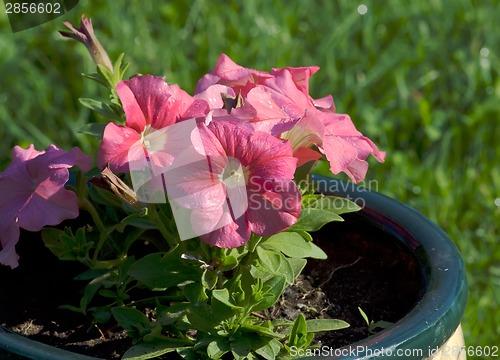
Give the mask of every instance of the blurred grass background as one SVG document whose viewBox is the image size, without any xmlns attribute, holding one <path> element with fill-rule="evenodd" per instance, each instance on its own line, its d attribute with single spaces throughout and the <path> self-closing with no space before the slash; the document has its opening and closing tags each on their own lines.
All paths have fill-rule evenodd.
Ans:
<svg viewBox="0 0 500 360">
<path fill-rule="evenodd" d="M 321 69 L 310 81 L 313 98 L 333 93 L 338 111 L 350 114 L 357 127 L 388 154 L 385 164 L 372 163 L 366 179 L 378 179 L 378 190 L 409 204 L 439 224 L 454 240 L 461 251 L 467 267 L 470 287 L 470 298 L 463 325 L 467 346 L 500 346 L 500 248 L 497 244 L 500 215 L 500 31 L 500 2 L 496 0 L 432 0 L 420 2 L 406 0 L 276 1 L 265 0 L 227 1 L 214 0 L 128 1 L 101 2 L 82 0 L 74 10 L 52 22 L 13 35 L 4 10 L 0 17 L 0 168 L 4 169 L 10 159 L 10 148 L 17 143 L 26 146 L 32 142 L 39 150 L 52 143 L 68 149 L 75 144 L 90 152 L 98 144 L 76 132 L 84 123 L 95 121 L 94 116 L 79 104 L 78 97 L 100 98 L 107 95 L 95 84 L 79 75 L 83 72 L 94 72 L 93 65 L 83 45 L 63 38 L 56 31 L 64 29 L 63 20 L 78 25 L 81 14 L 91 17 L 99 39 L 114 60 L 122 51 L 131 64 L 127 74 L 148 73 L 160 75 L 191 93 L 198 78 L 213 68 L 220 53 L 224 52 L 241 65 L 264 70 L 286 66 L 320 65 Z"/>
</svg>

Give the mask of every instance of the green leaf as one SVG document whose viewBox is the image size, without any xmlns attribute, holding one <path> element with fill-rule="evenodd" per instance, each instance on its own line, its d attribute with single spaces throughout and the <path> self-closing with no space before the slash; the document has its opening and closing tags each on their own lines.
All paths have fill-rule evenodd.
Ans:
<svg viewBox="0 0 500 360">
<path fill-rule="evenodd" d="M 83 295 L 80 301 L 80 306 L 82 311 L 86 311 L 88 305 L 91 301 L 98 290 L 103 287 L 105 282 L 110 278 L 111 274 L 109 271 L 100 276 L 93 279 L 85 286 Z"/>
<path fill-rule="evenodd" d="M 186 345 L 186 341 L 178 339 L 168 339 L 166 338 L 160 342 L 150 343 L 142 342 L 129 348 L 123 355 L 121 359 L 128 360 L 143 360 L 155 358 L 167 353 L 175 351 L 182 346 Z"/>
<path fill-rule="evenodd" d="M 348 323 L 342 320 L 334 319 L 312 319 L 306 321 L 307 330 L 312 333 L 319 332 L 331 331 L 336 330 L 347 328 L 350 326 Z"/>
<path fill-rule="evenodd" d="M 121 53 L 118 57 L 113 66 L 114 71 L 113 72 L 113 76 L 114 84 L 116 85 L 122 80 L 125 73 L 129 65 L 128 63 L 123 63 L 123 61 L 124 53 Z"/>
<path fill-rule="evenodd" d="M 264 335 L 276 338 L 283 338 L 284 336 L 283 334 L 275 332 L 271 329 L 269 327 L 265 326 L 256 325 L 248 323 L 243 323 L 245 324 L 241 324 L 240 329 L 242 331 L 248 331 L 252 333 L 257 333 L 261 335 Z"/>
<path fill-rule="evenodd" d="M 179 303 L 164 308 L 159 311 L 159 306 L 157 309 L 157 316 L 156 323 L 157 323 L 163 326 L 169 325 L 174 323 L 178 321 L 185 315 L 186 311 L 190 304 L 186 303 Z"/>
<path fill-rule="evenodd" d="M 281 266 L 282 258 L 283 257 L 279 250 L 267 248 L 267 249 L 261 246 L 258 246 L 255 251 L 257 258 L 258 262 L 263 269 L 260 271 L 266 272 L 270 269 L 271 274 L 276 274 Z"/>
<path fill-rule="evenodd" d="M 212 292 L 212 296 L 219 301 L 225 305 L 233 309 L 241 311 L 243 310 L 243 307 L 237 305 L 233 303 L 233 300 L 227 288 L 222 288 L 224 289 L 213 290 Z"/>
<path fill-rule="evenodd" d="M 111 298 L 115 299 L 119 297 L 115 290 L 113 291 L 109 289 L 103 289 L 99 291 L 99 295 L 100 295 L 107 298 Z"/>
<path fill-rule="evenodd" d="M 287 260 L 289 263 L 293 271 L 294 280 L 295 279 L 296 279 L 299 274 L 300 274 L 306 265 L 307 264 L 307 260 L 298 258 L 288 258 Z"/>
<path fill-rule="evenodd" d="M 81 133 L 89 135 L 98 139 L 102 139 L 104 131 L 106 124 L 100 123 L 90 123 L 85 125 L 78 130 L 79 133 Z"/>
<path fill-rule="evenodd" d="M 44 228 L 41 233 L 43 242 L 48 249 L 55 255 L 60 258 L 63 257 L 67 260 L 75 260 L 78 258 L 72 252 L 72 248 L 71 244 L 67 242 L 68 233 L 62 230 L 53 228 Z"/>
<path fill-rule="evenodd" d="M 302 204 L 303 208 L 308 209 L 319 209 L 331 212 L 331 213 L 340 214 L 358 211 L 361 209 L 358 205 L 349 199 L 336 196 L 332 196 L 321 194 L 312 194 L 303 196 L 302 200 Z"/>
<path fill-rule="evenodd" d="M 119 73 L 119 77 L 121 81 L 122 80 L 127 69 L 128 69 L 129 65 L 129 63 L 122 63 L 121 68 Z"/>
<path fill-rule="evenodd" d="M 190 306 L 186 311 L 187 319 L 189 322 L 191 328 L 208 333 L 214 332 L 215 327 L 219 326 L 221 322 L 233 316 L 234 312 L 232 308 L 212 297 L 211 305 L 204 303 L 197 306 Z M 179 324 L 175 325 L 179 328 Z M 180 324 L 183 326 L 186 324 Z"/>
<path fill-rule="evenodd" d="M 108 269 L 89 269 L 78 275 L 74 277 L 74 280 L 80 280 L 84 281 L 93 279 L 98 277 L 109 271 Z"/>
<path fill-rule="evenodd" d="M 95 73 L 90 74 L 82 73 L 81 75 L 86 78 L 90 79 L 99 83 L 107 87 L 108 87 L 108 85 L 107 83 L 99 74 Z"/>
<path fill-rule="evenodd" d="M 157 228 L 153 221 L 147 216 L 147 208 L 143 208 L 140 212 L 134 213 L 126 217 L 120 221 L 120 223 L 115 226 L 115 230 L 119 232 L 124 232 L 126 226 L 131 226 L 142 229 L 146 230 L 151 229 L 155 229 Z"/>
<path fill-rule="evenodd" d="M 163 290 L 186 282 L 199 280 L 201 274 L 192 267 L 185 266 L 180 260 L 178 252 L 172 252 L 167 254 L 163 253 L 156 253 L 150 254 L 136 261 L 129 269 L 128 274 L 152 290 Z"/>
<path fill-rule="evenodd" d="M 221 259 L 221 264 L 217 266 L 217 269 L 222 272 L 222 271 L 226 271 L 234 269 L 239 263 L 238 259 L 236 256 L 229 255 L 225 256 Z"/>
<path fill-rule="evenodd" d="M 251 357 L 249 357 L 249 356 L 252 350 L 252 344 L 251 337 L 244 336 L 241 336 L 237 337 L 233 337 L 233 340 L 230 345 L 232 354 L 235 360 L 243 360 Z"/>
<path fill-rule="evenodd" d="M 79 98 L 79 102 L 84 106 L 97 113 L 107 119 L 119 120 L 119 117 L 117 115 L 109 105 L 103 102 L 88 98 Z M 78 132 L 84 132 L 81 128 Z M 95 136 L 94 134 L 90 133 L 91 135 Z M 106 125 L 105 123 L 101 125 Z"/>
<path fill-rule="evenodd" d="M 231 350 L 230 347 L 229 342 L 225 339 L 218 339 L 215 341 L 213 341 L 208 344 L 207 349 L 207 355 L 212 359 L 219 359 L 225 354 Z"/>
<path fill-rule="evenodd" d="M 200 357 L 196 350 L 192 347 L 182 347 L 176 349 L 178 355 L 182 357 L 183 359 L 188 360 L 199 360 L 199 356 Z"/>
<path fill-rule="evenodd" d="M 252 307 L 252 311 L 260 311 L 266 309 L 270 307 L 277 302 L 287 285 L 287 278 L 283 275 L 277 275 L 268 280 L 264 283 L 263 288 L 261 292 L 262 299 L 256 304 Z"/>
<path fill-rule="evenodd" d="M 305 241 L 301 235 L 294 232 L 282 232 L 269 237 L 262 245 L 265 247 L 274 249 L 282 252 L 286 255 L 290 257 L 301 258 L 307 257 L 307 253 L 311 252 L 311 243 Z"/>
<path fill-rule="evenodd" d="M 368 326 L 370 325 L 370 322 L 368 317 L 366 313 L 359 307 L 358 306 L 358 310 Z"/>
<path fill-rule="evenodd" d="M 255 266 L 251 266 L 251 273 L 253 277 L 260 278 L 264 281 L 266 281 L 275 275 L 285 275 L 287 283 L 291 284 L 294 280 L 294 272 L 290 264 L 282 253 L 275 249 L 258 246 L 253 255 L 255 258 Z"/>
<path fill-rule="evenodd" d="M 85 263 L 85 260 L 89 258 L 89 253 L 92 248 L 94 243 L 91 241 L 87 241 L 86 236 L 86 231 L 84 227 L 77 229 L 75 235 L 70 227 L 66 227 L 64 231 L 52 228 L 46 228 L 42 230 L 42 239 L 44 242 L 45 246 L 61 260 L 78 260 Z"/>
<path fill-rule="evenodd" d="M 317 209 L 303 209 L 301 213 L 298 221 L 287 230 L 290 231 L 317 231 L 326 224 L 335 221 L 344 221 L 338 214 L 331 212 L 327 210 Z"/>
<path fill-rule="evenodd" d="M 293 231 L 296 233 L 302 236 L 306 241 L 311 242 L 313 241 L 313 237 L 312 236 L 309 232 L 305 231 Z"/>
<path fill-rule="evenodd" d="M 356 204 L 348 199 L 334 196 L 328 196 L 321 194 L 311 194 L 309 195 L 304 195 L 302 199 L 302 210 L 298 222 L 291 226 L 288 230 L 291 231 L 316 231 L 329 222 L 338 221 L 344 221 L 339 215 L 344 213 L 357 211 L 361 208 Z"/>
<path fill-rule="evenodd" d="M 113 75 L 107 67 L 101 64 L 97 64 L 97 71 L 100 76 L 107 81 L 108 85 L 108 86 L 110 89 L 114 89 L 116 87 L 117 83 L 114 82 L 114 77 Z"/>
<path fill-rule="evenodd" d="M 277 340 L 276 339 L 272 339 L 264 345 L 254 350 L 255 352 L 256 353 L 262 357 L 267 360 L 272 360 L 276 359 L 282 347 L 281 343 Z"/>
<path fill-rule="evenodd" d="M 144 313 L 136 309 L 131 308 L 127 307 L 116 307 L 111 309 L 113 316 L 120 326 L 126 330 L 127 330 L 127 335 L 133 339 L 141 339 L 145 335 L 151 332 L 151 323 Z"/>
<path fill-rule="evenodd" d="M 183 287 L 184 293 L 189 302 L 194 306 L 197 306 L 202 303 L 208 300 L 208 297 L 206 293 L 205 289 L 200 282 L 193 282 L 195 283 L 188 284 Z"/>
<path fill-rule="evenodd" d="M 217 283 L 218 279 L 218 272 L 211 270 L 205 269 L 202 275 L 202 283 L 203 287 L 209 290 L 210 290 L 214 289 Z"/>
<path fill-rule="evenodd" d="M 289 336 L 288 343 L 289 347 L 295 346 L 298 348 L 306 348 L 311 342 L 314 336 L 312 333 L 308 333 L 306 321 L 304 316 L 301 312 L 295 321 Z"/>
<path fill-rule="evenodd" d="M 318 247 L 314 244 L 304 239 L 304 238 L 301 234 L 294 232 L 287 232 L 289 231 L 279 233 L 268 238 L 263 244 L 264 247 L 272 248 L 279 251 L 292 258 L 303 258 L 308 257 L 322 259 L 326 259 L 327 255 Z"/>
<path fill-rule="evenodd" d="M 110 320 L 112 315 L 111 308 L 108 306 L 103 306 L 99 307 L 94 307 L 87 310 L 91 313 L 93 320 L 96 321 L 100 323 L 106 323 Z"/>
</svg>

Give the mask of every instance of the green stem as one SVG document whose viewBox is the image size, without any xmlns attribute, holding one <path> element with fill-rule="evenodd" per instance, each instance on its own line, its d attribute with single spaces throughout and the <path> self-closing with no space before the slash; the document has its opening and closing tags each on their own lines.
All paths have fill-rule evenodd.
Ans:
<svg viewBox="0 0 500 360">
<path fill-rule="evenodd" d="M 86 198 L 82 198 L 84 199 L 80 199 L 78 204 L 80 208 L 88 212 L 91 216 L 100 233 L 105 233 L 106 229 L 96 209 L 92 203 Z"/>
<path fill-rule="evenodd" d="M 85 210 L 90 213 L 93 220 L 99 231 L 99 240 L 96 246 L 93 257 L 92 256 L 92 261 L 95 267 L 99 263 L 98 259 L 98 255 L 105 242 L 106 242 L 108 233 L 107 234 L 106 228 L 93 204 L 86 198 L 83 198 L 79 203 L 80 208 Z"/>
<path fill-rule="evenodd" d="M 148 207 L 148 213 L 151 219 L 152 220 L 153 220 L 163 237 L 169 245 L 173 248 L 177 246 L 177 244 L 175 241 L 176 236 L 169 231 L 160 217 L 160 215 L 156 209 L 155 205 L 152 205 Z"/>
<path fill-rule="evenodd" d="M 92 262 L 92 268 L 97 269 L 108 269 L 120 265 L 127 257 L 126 255 L 122 255 L 121 257 L 111 260 L 97 261 L 99 260 L 93 259 Z"/>
<path fill-rule="evenodd" d="M 115 262 L 119 263 L 123 259 L 118 259 L 110 261 L 100 262 L 98 260 L 98 255 L 107 238 L 107 233 L 106 228 L 99 215 L 94 205 L 89 201 L 88 196 L 87 183 L 84 176 L 80 172 L 77 176 L 77 181 L 76 192 L 78 199 L 78 204 L 79 208 L 88 212 L 91 216 L 100 234 L 99 241 L 97 245 L 92 259 L 93 267 L 97 267 L 101 268 L 106 267 L 105 263 Z"/>
<path fill-rule="evenodd" d="M 94 206 L 89 200 L 87 196 L 88 194 L 87 186 L 87 182 L 85 178 L 81 172 L 77 173 L 76 188 L 76 193 L 78 200 L 78 204 L 79 208 L 89 212 L 94 222 L 98 229 L 101 233 L 105 231 L 105 227 L 97 211 Z"/>
<path fill-rule="evenodd" d="M 249 254 L 254 252 L 257 247 L 264 237 L 252 233 L 251 236 L 250 240 L 248 242 L 248 248 Z"/>
</svg>

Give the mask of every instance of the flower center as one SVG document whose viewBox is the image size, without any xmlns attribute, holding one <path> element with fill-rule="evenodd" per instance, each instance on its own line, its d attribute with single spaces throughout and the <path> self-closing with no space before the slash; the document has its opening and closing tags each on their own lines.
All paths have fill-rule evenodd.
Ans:
<svg viewBox="0 0 500 360">
<path fill-rule="evenodd" d="M 234 188 L 240 186 L 246 186 L 246 179 L 245 172 L 241 164 L 237 159 L 229 157 L 227 160 L 227 164 L 222 172 L 219 176 L 221 181 L 229 188 Z"/>
<path fill-rule="evenodd" d="M 149 135 L 155 131 L 155 129 L 150 126 L 152 125 L 147 125 L 144 129 L 144 130 L 141 134 L 141 141 L 143 145 L 146 149 L 149 149 L 151 146 L 151 144 L 148 138 L 148 134 Z"/>
</svg>

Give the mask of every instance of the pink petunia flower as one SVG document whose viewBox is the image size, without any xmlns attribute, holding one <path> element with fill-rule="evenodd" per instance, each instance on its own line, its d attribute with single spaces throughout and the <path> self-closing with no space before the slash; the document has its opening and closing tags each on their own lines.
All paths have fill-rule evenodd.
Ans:
<svg viewBox="0 0 500 360">
<path fill-rule="evenodd" d="M 248 241 L 252 232 L 264 236 L 273 235 L 289 227 L 297 221 L 301 211 L 301 196 L 293 180 L 296 164 L 289 142 L 277 138 L 263 132 L 256 132 L 250 125 L 236 120 L 232 121 L 227 117 L 223 120 L 215 118 L 208 126 L 199 122 L 199 142 L 193 144 L 199 153 L 204 155 L 204 159 L 178 167 L 166 177 L 168 193 L 172 203 L 190 211 L 186 212 L 189 217 L 187 222 L 175 220 L 181 233 L 184 227 L 192 228 L 194 236 L 200 236 L 202 240 L 211 245 L 223 248 L 232 248 L 240 246 Z"/>
<path fill-rule="evenodd" d="M 290 129 L 297 120 L 301 118 L 307 105 L 314 106 L 308 95 L 303 92 L 308 90 L 308 78 L 319 68 L 313 67 L 274 69 L 271 73 L 245 68 L 235 63 L 226 55 L 222 54 L 219 58 L 217 65 L 211 72 L 200 79 L 195 89 L 195 98 L 208 92 L 215 93 L 211 88 L 222 85 L 232 90 L 234 94 L 240 94 L 244 100 L 242 106 L 233 110 L 231 114 L 244 121 L 251 123 L 255 130 L 267 132 L 275 136 L 279 136 L 283 132 Z M 229 94 L 228 89 L 224 93 Z"/>
<path fill-rule="evenodd" d="M 169 85 L 160 77 L 146 75 L 134 77 L 127 81 L 122 81 L 117 85 L 116 90 L 121 101 L 126 115 L 126 126 L 110 123 L 106 126 L 98 155 L 98 166 L 103 169 L 109 162 L 110 169 L 114 172 L 125 172 L 130 171 L 130 163 L 136 161 L 141 162 L 145 155 L 157 166 L 171 164 L 172 158 L 166 151 L 159 151 L 168 141 L 164 133 L 154 133 L 183 120 L 205 116 L 208 111 L 208 104 L 202 100 L 194 99 L 176 85 Z M 156 152 L 158 156 L 149 156 Z"/>
<path fill-rule="evenodd" d="M 331 95 L 318 99 L 313 99 L 309 94 L 309 78 L 320 69 L 316 66 L 295 68 L 291 67 L 264 72 L 245 68 L 235 63 L 226 55 L 222 54 L 213 70 L 199 80 L 195 91 L 201 94 L 214 93 L 211 88 L 221 86 L 231 89 L 242 96 L 242 106 L 232 109 L 231 114 L 241 120 L 250 123 L 256 130 L 266 132 L 274 136 L 290 140 L 294 151 L 294 155 L 299 161 L 299 166 L 310 161 L 316 161 L 324 154 L 330 163 L 330 169 L 335 175 L 344 171 L 355 183 L 364 180 L 368 166 L 366 158 L 372 154 L 377 160 L 383 162 L 385 158 L 385 152 L 379 150 L 373 142 L 359 132 L 347 115 L 337 113 Z"/>
<path fill-rule="evenodd" d="M 31 144 L 26 150 L 17 146 L 13 150 L 13 160 L 6 170 L 0 174 L 0 212 L 2 216 L 0 220 L 0 240 L 2 248 L 0 252 L 0 263 L 14 268 L 18 266 L 18 256 L 15 250 L 15 246 L 19 238 L 20 228 L 32 231 L 38 231 L 47 225 L 56 225 L 66 219 L 74 219 L 79 215 L 77 196 L 73 191 L 67 190 L 63 187 L 69 179 L 69 173 L 68 169 L 76 165 L 83 171 L 88 171 L 92 165 L 90 156 L 85 155 L 76 147 L 68 152 L 51 145 L 44 151 L 36 151 Z"/>
<path fill-rule="evenodd" d="M 325 155 L 330 164 L 330 171 L 335 174 L 344 172 L 353 182 L 357 183 L 365 178 L 368 167 L 366 159 L 371 153 L 378 161 L 383 162 L 385 158 L 385 152 L 379 151 L 375 144 L 357 130 L 348 115 L 330 112 L 312 111 L 306 111 L 305 115 L 292 129 L 281 136 L 290 141 L 294 150 L 294 154 L 299 160 L 299 166 L 307 162 L 318 160 L 321 154 Z M 310 149 L 314 146 L 321 152 L 315 152 Z"/>
</svg>

